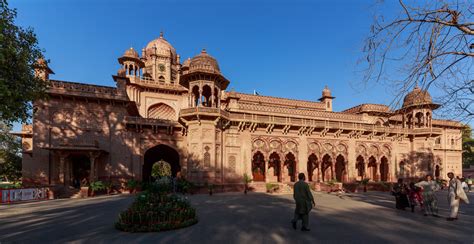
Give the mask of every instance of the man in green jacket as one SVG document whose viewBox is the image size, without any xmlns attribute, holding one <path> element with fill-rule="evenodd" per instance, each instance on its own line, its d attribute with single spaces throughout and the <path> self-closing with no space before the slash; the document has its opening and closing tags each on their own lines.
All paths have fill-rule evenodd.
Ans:
<svg viewBox="0 0 474 244">
<path fill-rule="evenodd" d="M 302 221 L 302 231 L 311 231 L 308 227 L 309 221 L 309 217 L 308 215 L 312 208 L 315 204 L 314 199 L 310 190 L 309 185 L 305 181 L 305 177 L 304 173 L 299 173 L 298 177 L 299 181 L 294 185 L 294 192 L 293 196 L 296 203 L 296 207 L 293 220 L 291 221 L 294 229 L 298 228 L 297 227 L 297 222 L 300 218 Z"/>
</svg>

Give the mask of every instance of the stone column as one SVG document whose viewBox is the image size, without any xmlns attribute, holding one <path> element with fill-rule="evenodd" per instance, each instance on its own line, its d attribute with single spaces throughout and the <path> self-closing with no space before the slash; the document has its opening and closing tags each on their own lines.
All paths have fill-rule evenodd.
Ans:
<svg viewBox="0 0 474 244">
<path fill-rule="evenodd" d="M 66 159 L 69 155 L 69 153 L 65 152 L 60 152 L 58 153 L 59 159 L 59 164 L 60 162 L 59 169 L 59 180 L 60 184 L 65 185 L 68 183 L 69 176 L 68 173 L 69 173 L 67 164 Z"/>
<path fill-rule="evenodd" d="M 217 98 L 217 108 L 220 108 L 221 106 L 220 95 L 221 93 L 219 87 L 217 90 L 218 94 L 216 94 Z"/>
<path fill-rule="evenodd" d="M 367 178 L 368 162 L 367 163 L 364 157 L 363 168 L 364 166 L 362 180 L 365 178 Z"/>
<path fill-rule="evenodd" d="M 64 160 L 64 169 L 65 167 L 64 174 L 64 185 L 70 185 L 71 181 L 70 179 L 71 175 L 71 167 L 72 169 L 71 165 L 72 161 L 71 163 L 69 160 Z"/>
<path fill-rule="evenodd" d="M 98 177 L 96 170 L 97 172 L 97 160 L 99 156 L 100 153 L 98 152 L 91 152 L 89 153 L 90 165 L 90 171 L 89 180 L 90 182 L 98 180 L 97 179 L 97 175 Z"/>
<path fill-rule="evenodd" d="M 320 162 L 316 161 L 317 167 L 318 165 L 317 170 L 317 178 L 316 182 L 320 182 L 321 180 L 320 181 L 322 166 L 322 162 Z"/>
<path fill-rule="evenodd" d="M 61 184 L 65 185 L 65 155 L 61 153 L 62 154 L 59 154 L 60 163 L 59 170 L 59 180 Z"/>
<path fill-rule="evenodd" d="M 202 86 L 199 86 L 199 94 L 198 103 L 198 107 L 201 107 L 202 105 L 202 101 L 203 103 L 202 98 L 202 93 L 203 91 Z"/>
<path fill-rule="evenodd" d="M 376 162 L 376 167 L 375 171 L 376 171 L 375 177 L 376 181 L 380 181 L 381 180 L 380 167 L 381 163 L 380 162 Z"/>
<path fill-rule="evenodd" d="M 331 157 L 331 167 L 330 165 L 331 169 L 331 180 L 335 180 L 336 179 L 335 174 L 335 158 L 334 161 Z"/>
<path fill-rule="evenodd" d="M 211 88 L 211 95 L 209 103 L 208 101 L 208 106 L 210 107 L 214 107 L 215 92 L 215 88 L 214 84 Z"/>
<path fill-rule="evenodd" d="M 265 182 L 269 182 L 268 177 L 269 165 L 268 167 L 269 158 L 267 154 L 268 153 L 262 153 L 264 157 L 264 164 L 265 170 L 264 172 Z M 252 152 L 252 155 L 254 155 L 254 152 Z M 268 161 L 267 159 L 268 157 Z"/>
</svg>

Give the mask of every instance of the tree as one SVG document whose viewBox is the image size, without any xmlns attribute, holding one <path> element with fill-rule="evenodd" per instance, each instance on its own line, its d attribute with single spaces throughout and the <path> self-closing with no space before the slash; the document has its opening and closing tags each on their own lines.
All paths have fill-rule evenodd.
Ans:
<svg viewBox="0 0 474 244">
<path fill-rule="evenodd" d="M 462 157 L 463 167 L 466 168 L 470 167 L 470 165 L 474 165 L 474 140 L 472 137 L 472 130 L 470 126 L 467 125 L 463 128 L 462 133 Z"/>
<path fill-rule="evenodd" d="M 435 100 L 441 103 L 446 111 L 453 117 L 463 116 L 463 119 L 471 119 L 474 115 L 474 84 L 472 71 L 474 56 L 474 27 L 473 16 L 474 10 L 472 1 L 450 1 L 446 0 L 426 1 L 407 1 L 399 0 L 399 14 L 394 17 L 380 15 L 376 16 L 371 28 L 371 32 L 365 43 L 364 50 L 364 82 L 380 82 L 395 88 L 396 97 L 393 102 L 393 106 L 399 106 L 402 99 L 407 92 L 411 91 L 414 86 L 418 85 L 427 90 L 435 90 Z"/>
<path fill-rule="evenodd" d="M 21 150 L 21 140 L 10 133 L 12 127 L 3 123 L 0 123 L 0 178 L 6 177 L 10 180 L 18 180 L 21 176 L 22 165 Z"/>
<path fill-rule="evenodd" d="M 38 42 L 36 36 L 31 28 L 23 28 L 15 25 L 14 20 L 17 14 L 15 9 L 9 9 L 8 4 L 6 0 L 0 0 L 0 102 L 0 120 L 10 124 L 13 122 L 27 122 L 32 115 L 33 101 L 44 96 L 47 85 L 46 81 L 36 78 L 34 72 L 36 61 L 43 57 L 42 52 L 38 46 Z"/>
</svg>

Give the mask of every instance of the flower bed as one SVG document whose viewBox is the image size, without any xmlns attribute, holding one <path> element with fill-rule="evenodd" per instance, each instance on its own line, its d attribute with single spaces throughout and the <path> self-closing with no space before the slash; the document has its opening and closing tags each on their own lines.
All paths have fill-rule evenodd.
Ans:
<svg viewBox="0 0 474 244">
<path fill-rule="evenodd" d="M 187 199 L 182 196 L 174 194 L 144 192 L 138 196 L 134 203 L 125 211 L 119 214 L 119 218 L 115 226 L 117 229 L 128 232 L 154 232 L 182 228 L 192 225 L 198 222 L 195 209 L 191 207 L 191 206 Z"/>
</svg>

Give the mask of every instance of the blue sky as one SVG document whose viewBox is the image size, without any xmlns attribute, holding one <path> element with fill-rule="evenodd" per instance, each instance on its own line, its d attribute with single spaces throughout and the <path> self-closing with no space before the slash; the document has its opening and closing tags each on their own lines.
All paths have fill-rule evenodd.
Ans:
<svg viewBox="0 0 474 244">
<path fill-rule="evenodd" d="M 18 10 L 17 24 L 34 28 L 46 57 L 51 61 L 50 66 L 57 73 L 50 78 L 111 86 L 116 86 L 111 75 L 116 73 L 119 67 L 117 59 L 130 45 L 139 51 L 150 41 L 159 36 L 160 31 L 164 31 L 165 38 L 175 47 L 182 60 L 198 54 L 203 47 L 217 59 L 223 73 L 231 82 L 229 89 L 249 93 L 255 89 L 262 95 L 276 96 L 316 101 L 325 85 L 329 87 L 336 98 L 333 105 L 336 112 L 363 103 L 380 103 L 389 104 L 392 100 L 392 90 L 372 84 L 368 88 L 361 85 L 362 76 L 357 61 L 363 57 L 362 49 L 364 39 L 369 33 L 375 10 L 373 1 L 352 0 L 312 1 L 116 1 L 62 1 L 18 0 L 10 2 L 10 6 Z M 385 9 L 387 15 L 398 14 L 399 8 L 392 1 Z"/>
</svg>

